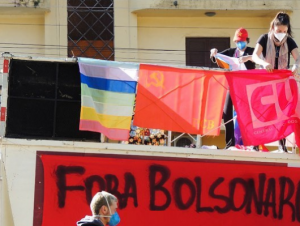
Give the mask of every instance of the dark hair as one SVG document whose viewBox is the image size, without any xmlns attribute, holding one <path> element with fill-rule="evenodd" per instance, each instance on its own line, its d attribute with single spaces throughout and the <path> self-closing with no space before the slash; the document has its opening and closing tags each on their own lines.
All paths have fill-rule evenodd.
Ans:
<svg viewBox="0 0 300 226">
<path fill-rule="evenodd" d="M 290 18 L 288 14 L 284 12 L 279 12 L 271 22 L 270 26 L 270 30 L 271 32 L 274 28 L 274 26 L 278 26 L 283 25 L 288 27 L 288 28 L 287 32 L 290 37 L 292 37 L 292 33 L 290 21 Z"/>
<path fill-rule="evenodd" d="M 250 41 L 250 38 L 248 38 L 246 39 L 247 43 L 248 45 Z"/>
</svg>

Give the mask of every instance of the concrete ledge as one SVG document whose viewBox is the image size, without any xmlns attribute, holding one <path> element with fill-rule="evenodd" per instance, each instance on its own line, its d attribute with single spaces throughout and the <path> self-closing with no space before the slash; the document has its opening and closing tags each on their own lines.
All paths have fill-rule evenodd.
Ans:
<svg viewBox="0 0 300 226">
<path fill-rule="evenodd" d="M 254 162 L 285 163 L 292 166 L 300 165 L 300 156 L 297 154 L 263 152 L 236 151 L 207 149 L 183 148 L 175 147 L 155 146 L 133 145 L 106 143 L 83 142 L 38 140 L 15 139 L 5 138 L 1 140 L 2 151 L 9 153 L 9 149 L 16 149 L 22 152 L 31 151 L 29 152 L 44 151 L 51 151 L 81 153 L 105 154 L 132 155 L 146 156 L 167 157 L 198 159 L 222 160 Z M 3 159 L 4 163 L 5 159 Z"/>
</svg>

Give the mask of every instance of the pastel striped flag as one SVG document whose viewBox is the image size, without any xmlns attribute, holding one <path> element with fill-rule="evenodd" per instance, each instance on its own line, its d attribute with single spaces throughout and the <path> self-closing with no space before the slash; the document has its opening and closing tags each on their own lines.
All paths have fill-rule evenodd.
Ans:
<svg viewBox="0 0 300 226">
<path fill-rule="evenodd" d="M 81 101 L 80 130 L 90 131 L 102 133 L 109 138 L 115 140 L 128 140 L 132 117 L 138 76 L 139 64 L 135 63 L 128 63 L 82 58 L 78 58 L 81 80 Z"/>
</svg>

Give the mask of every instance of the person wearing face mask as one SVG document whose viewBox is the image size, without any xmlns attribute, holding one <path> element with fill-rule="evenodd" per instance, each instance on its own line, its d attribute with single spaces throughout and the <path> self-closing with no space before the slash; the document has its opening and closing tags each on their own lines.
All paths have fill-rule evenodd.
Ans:
<svg viewBox="0 0 300 226">
<path fill-rule="evenodd" d="M 252 60 L 252 54 L 254 50 L 254 48 L 246 46 L 249 42 L 248 33 L 246 29 L 244 28 L 240 28 L 236 30 L 233 40 L 235 42 L 236 48 L 230 48 L 225 50 L 219 53 L 231 57 L 235 57 L 239 58 L 239 63 L 244 63 L 247 69 L 255 69 L 255 64 Z M 226 145 L 225 149 L 229 148 L 231 146 L 235 146 L 234 126 L 233 117 L 233 106 L 231 98 L 229 92 L 227 92 L 227 94 L 225 104 L 223 111 L 223 118 L 225 125 L 225 135 Z M 217 48 L 216 50 L 214 47 L 211 51 L 210 57 L 213 58 L 218 52 Z"/>
<path fill-rule="evenodd" d="M 260 65 L 269 72 L 272 72 L 273 69 L 289 69 L 290 65 L 290 54 L 294 57 L 295 63 L 291 69 L 294 75 L 298 77 L 298 68 L 300 64 L 300 59 L 297 45 L 292 37 L 292 32 L 290 22 L 290 18 L 288 14 L 284 12 L 279 12 L 271 22 L 269 32 L 266 34 L 261 35 L 257 42 L 255 49 L 253 53 L 253 61 Z M 287 149 L 285 145 L 286 141 L 287 140 L 283 139 L 279 141 L 279 149 L 283 151 L 287 152 Z M 260 58 L 262 53 L 263 59 Z"/>
<path fill-rule="evenodd" d="M 90 204 L 90 208 L 92 212 L 93 216 L 87 216 L 79 221 L 77 222 L 77 226 L 104 226 L 108 225 L 111 226 L 115 226 L 120 222 L 120 218 L 117 212 L 118 202 L 117 198 L 113 195 L 107 192 L 103 191 L 95 194 Z"/>
</svg>

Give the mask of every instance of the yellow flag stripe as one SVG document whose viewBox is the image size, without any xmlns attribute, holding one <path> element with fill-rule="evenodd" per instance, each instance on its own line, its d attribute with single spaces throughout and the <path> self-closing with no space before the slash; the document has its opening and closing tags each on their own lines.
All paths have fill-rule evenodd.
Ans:
<svg viewBox="0 0 300 226">
<path fill-rule="evenodd" d="M 127 129 L 129 130 L 130 128 L 132 116 L 114 116 L 110 115 L 98 114 L 95 109 L 86 107 L 81 107 L 81 112 L 80 119 L 85 120 L 90 120 L 99 122 L 102 125 L 107 128 L 123 129 Z"/>
</svg>

